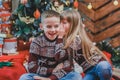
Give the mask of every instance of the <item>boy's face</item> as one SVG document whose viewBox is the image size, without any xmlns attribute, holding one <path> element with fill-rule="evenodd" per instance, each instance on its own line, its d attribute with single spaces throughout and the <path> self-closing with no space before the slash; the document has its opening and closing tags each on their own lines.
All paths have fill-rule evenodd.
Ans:
<svg viewBox="0 0 120 80">
<path fill-rule="evenodd" d="M 44 29 L 44 32 L 47 38 L 51 40 L 54 40 L 58 35 L 60 24 L 60 18 L 56 17 L 48 17 L 50 18 L 45 18 L 43 22 L 42 22 L 40 27 L 43 31 Z"/>
</svg>

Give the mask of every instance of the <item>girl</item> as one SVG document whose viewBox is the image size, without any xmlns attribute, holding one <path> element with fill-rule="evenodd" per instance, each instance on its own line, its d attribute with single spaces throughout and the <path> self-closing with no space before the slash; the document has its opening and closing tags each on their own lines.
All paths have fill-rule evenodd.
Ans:
<svg viewBox="0 0 120 80">
<path fill-rule="evenodd" d="M 85 31 L 84 26 L 81 20 L 81 17 L 78 11 L 74 10 L 68 10 L 64 11 L 61 15 L 61 22 L 63 26 L 64 31 L 65 29 L 64 42 L 64 49 L 66 49 L 67 50 L 69 55 L 70 55 L 70 59 L 72 62 L 73 58 L 80 66 L 82 66 L 83 69 L 86 74 L 83 79 L 84 80 L 95 80 L 99 78 L 101 80 L 110 80 L 112 75 L 112 70 L 111 66 L 107 60 L 106 56 L 94 45 L 93 44 L 92 42 L 87 35 Z M 62 33 L 63 35 L 63 32 Z"/>
</svg>

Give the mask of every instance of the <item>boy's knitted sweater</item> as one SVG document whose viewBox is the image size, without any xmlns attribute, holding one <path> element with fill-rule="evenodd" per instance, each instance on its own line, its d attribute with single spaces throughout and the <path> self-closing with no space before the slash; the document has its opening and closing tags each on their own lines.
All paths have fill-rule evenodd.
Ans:
<svg viewBox="0 0 120 80">
<path fill-rule="evenodd" d="M 30 73 L 34 73 L 38 74 L 42 76 L 45 76 L 51 78 L 51 80 L 56 80 L 62 77 L 66 74 L 72 70 L 72 68 L 70 66 L 70 62 L 68 60 L 68 54 L 66 54 L 66 51 L 60 48 L 64 47 L 63 46 L 62 39 L 58 39 L 56 38 L 55 40 L 51 41 L 43 34 L 36 38 L 34 40 L 31 44 L 30 49 L 30 54 L 28 64 L 28 69 Z M 60 63 L 62 62 L 64 65 L 64 67 L 55 72 L 53 72 L 53 69 Z"/>
</svg>

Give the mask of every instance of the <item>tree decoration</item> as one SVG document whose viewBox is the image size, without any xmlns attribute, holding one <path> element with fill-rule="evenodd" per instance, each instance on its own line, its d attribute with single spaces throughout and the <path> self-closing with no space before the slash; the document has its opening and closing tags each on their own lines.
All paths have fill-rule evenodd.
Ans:
<svg viewBox="0 0 120 80">
<path fill-rule="evenodd" d="M 74 7 L 77 8 L 78 8 L 78 4 L 79 6 L 78 1 L 79 0 L 75 0 L 74 3 Z"/>
<path fill-rule="evenodd" d="M 111 54 L 111 58 L 112 64 L 116 67 L 120 68 L 120 62 L 119 64 L 120 60 L 120 47 L 116 48 L 113 48 L 109 43 L 107 40 L 103 40 L 105 41 L 102 41 L 98 43 L 97 42 L 97 46 L 101 49 L 99 50 L 105 51 L 110 54 Z"/>
<path fill-rule="evenodd" d="M 71 8 L 74 8 L 74 5 L 73 7 L 74 0 L 20 0 L 20 2 L 17 8 L 16 9 L 12 14 L 11 19 L 13 23 L 12 30 L 11 30 L 13 35 L 19 39 L 20 39 L 26 42 L 27 41 L 31 41 L 29 40 L 32 36 L 32 38 L 37 36 L 41 34 L 42 32 L 39 28 L 39 23 L 41 22 L 40 15 L 43 11 L 48 10 L 52 10 L 56 11 L 60 13 L 64 10 Z M 78 3 L 77 5 L 78 2 L 75 2 L 76 3 L 75 6 L 76 7 L 78 7 Z"/>
<path fill-rule="evenodd" d="M 36 12 L 35 10 L 34 15 L 35 19 L 39 19 L 40 17 L 40 13 L 38 9 L 36 9 Z"/>
<path fill-rule="evenodd" d="M 118 0 L 114 0 L 113 4 L 116 6 L 119 4 Z"/>
<path fill-rule="evenodd" d="M 92 9 L 92 3 L 89 3 L 87 7 L 88 9 Z"/>
<path fill-rule="evenodd" d="M 57 12 L 61 13 L 64 9 L 64 4 L 56 0 L 57 1 L 53 1 L 51 4 L 51 9 Z"/>
<path fill-rule="evenodd" d="M 35 19 L 33 18 L 28 17 L 30 16 L 22 17 L 18 14 L 18 16 L 20 20 L 21 21 L 26 23 L 27 24 L 33 23 Z"/>
</svg>

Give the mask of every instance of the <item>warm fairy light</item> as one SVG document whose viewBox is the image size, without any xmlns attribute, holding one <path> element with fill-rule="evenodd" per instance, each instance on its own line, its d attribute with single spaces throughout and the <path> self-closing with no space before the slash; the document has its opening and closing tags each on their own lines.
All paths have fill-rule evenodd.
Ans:
<svg viewBox="0 0 120 80">
<path fill-rule="evenodd" d="M 114 0 L 113 4 L 116 6 L 119 4 L 118 1 L 119 0 Z"/>
<path fill-rule="evenodd" d="M 92 9 L 92 4 L 90 2 L 87 7 L 88 9 Z"/>
<path fill-rule="evenodd" d="M 26 45 L 26 42 L 22 43 L 25 45 Z"/>
</svg>

